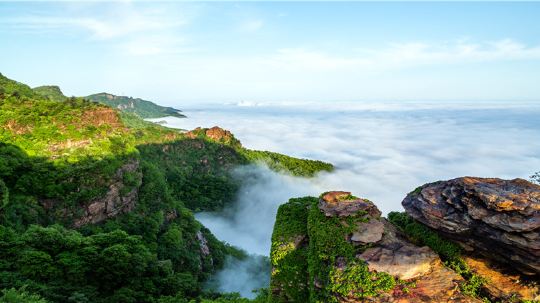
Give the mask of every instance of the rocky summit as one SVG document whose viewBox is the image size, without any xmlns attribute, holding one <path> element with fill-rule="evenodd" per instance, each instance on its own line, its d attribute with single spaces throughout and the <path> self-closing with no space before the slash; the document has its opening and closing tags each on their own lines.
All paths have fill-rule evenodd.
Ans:
<svg viewBox="0 0 540 303">
<path fill-rule="evenodd" d="M 505 180 L 493 178 L 482 178 L 464 177 L 455 179 L 427 184 L 408 194 L 402 203 L 408 214 L 418 221 L 428 226 L 448 238 L 459 243 L 467 250 L 482 254 L 486 257 L 498 262 L 505 263 L 527 275 L 540 275 L 540 186 L 521 179 Z"/>
<path fill-rule="evenodd" d="M 444 266 L 437 253 L 427 246 L 419 246 L 411 242 L 404 233 L 383 217 L 375 204 L 369 200 L 356 197 L 349 192 L 335 191 L 322 194 L 319 199 L 311 197 L 293 199 L 279 208 L 272 240 L 271 260 L 273 265 L 270 293 L 270 302 L 482 302 L 477 298 L 468 296 L 461 291 L 459 286 L 466 282 L 460 275 Z"/>
<path fill-rule="evenodd" d="M 319 198 L 312 197 L 294 198 L 279 207 L 272 237 L 271 259 L 272 269 L 269 302 L 433 302 L 483 302 L 527 303 L 540 301 L 540 289 L 536 272 L 538 235 L 538 195 L 540 186 L 519 179 L 513 180 L 470 178 L 460 178 L 448 181 L 427 184 L 410 193 L 403 202 L 408 213 L 391 213 L 385 218 L 374 203 L 367 199 L 357 197 L 346 191 L 332 191 L 323 193 Z M 494 255 L 487 254 L 490 249 Z"/>
</svg>

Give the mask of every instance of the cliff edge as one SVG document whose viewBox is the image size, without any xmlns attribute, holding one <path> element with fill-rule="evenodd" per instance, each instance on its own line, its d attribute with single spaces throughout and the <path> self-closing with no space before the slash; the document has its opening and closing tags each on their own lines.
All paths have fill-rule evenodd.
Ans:
<svg viewBox="0 0 540 303">
<path fill-rule="evenodd" d="M 319 198 L 311 197 L 295 198 L 279 207 L 272 237 L 271 258 L 272 267 L 269 302 L 535 302 L 540 299 L 536 269 L 537 255 L 538 186 L 523 180 L 463 178 L 426 185 L 410 193 L 403 202 L 408 213 L 392 213 L 384 219 L 376 205 L 367 199 L 356 197 L 349 192 L 337 191 L 323 193 Z"/>
</svg>

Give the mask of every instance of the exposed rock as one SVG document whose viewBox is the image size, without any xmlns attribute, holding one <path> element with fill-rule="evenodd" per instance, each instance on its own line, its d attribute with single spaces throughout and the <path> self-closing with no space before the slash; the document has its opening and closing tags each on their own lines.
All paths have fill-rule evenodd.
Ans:
<svg viewBox="0 0 540 303">
<path fill-rule="evenodd" d="M 372 219 L 367 222 L 362 222 L 357 224 L 358 228 L 351 236 L 351 241 L 360 243 L 361 244 L 375 243 L 381 240 L 383 235 L 384 229 L 384 225 L 380 220 Z"/>
<path fill-rule="evenodd" d="M 459 285 L 464 282 L 463 278 L 453 271 L 445 267 L 440 262 L 432 267 L 430 274 L 421 277 L 414 281 L 415 287 L 407 287 L 406 292 L 404 287 L 397 288 L 391 294 L 384 294 L 380 297 L 365 301 L 368 302 L 416 303 L 420 302 L 433 303 L 479 303 L 483 302 L 479 299 L 463 295 L 459 290 Z"/>
<path fill-rule="evenodd" d="M 509 301 L 512 299 L 516 299 L 534 301 L 532 300 L 540 301 L 540 290 L 539 286 L 531 281 L 524 281 L 521 276 L 510 269 L 498 266 L 489 260 L 477 257 L 468 256 L 463 259 L 472 271 L 482 277 L 486 277 L 486 281 L 483 286 L 483 289 L 488 296 L 497 301 Z"/>
<path fill-rule="evenodd" d="M 418 247 L 413 245 L 405 244 L 397 248 L 391 249 L 383 247 L 370 248 L 357 257 L 367 262 L 370 270 L 380 272 L 386 272 L 400 279 L 407 280 L 419 277 L 429 273 L 436 264 L 440 263 L 438 256 L 432 250 L 427 247 Z M 396 247 L 402 243 L 396 243 Z"/>
<path fill-rule="evenodd" d="M 357 258 L 367 262 L 368 266 L 371 271 L 386 272 L 400 279 L 405 280 L 419 277 L 429 273 L 435 265 L 440 263 L 438 256 L 429 247 L 418 247 L 408 242 L 402 237 L 394 226 L 384 219 L 378 221 L 383 225 L 384 235 L 381 241 L 376 244 L 372 247 L 367 249 L 362 253 L 357 255 Z"/>
<path fill-rule="evenodd" d="M 240 141 L 238 141 L 230 131 L 221 128 L 217 126 L 208 129 L 199 127 L 195 129 L 185 133 L 186 137 L 193 139 L 197 138 L 201 135 L 211 140 L 221 143 L 233 146 L 241 146 Z"/>
<path fill-rule="evenodd" d="M 2 127 L 3 128 L 11 132 L 16 135 L 20 135 L 33 132 L 32 131 L 32 127 L 29 125 L 24 125 L 13 119 L 6 121 Z"/>
<path fill-rule="evenodd" d="M 203 256 L 207 256 L 210 255 L 210 250 L 208 246 L 208 243 L 206 239 L 201 231 L 198 231 L 196 234 L 200 247 L 201 253 Z"/>
<path fill-rule="evenodd" d="M 380 217 L 381 213 L 375 205 L 370 200 L 353 197 L 350 192 L 338 191 L 332 191 L 324 194 L 319 201 L 319 207 L 325 214 L 328 217 L 336 216 L 341 217 L 354 216 L 360 213 L 364 213 L 372 217 L 376 218 Z"/>
<path fill-rule="evenodd" d="M 478 299 L 465 296 L 459 291 L 459 284 L 465 282 L 461 276 L 443 265 L 438 255 L 428 247 L 419 247 L 409 242 L 404 235 L 385 219 L 380 217 L 380 212 L 372 202 L 352 196 L 349 192 L 330 192 L 323 195 L 319 201 L 319 207 L 327 217 L 334 216 L 343 217 L 343 225 L 346 217 L 356 216 L 362 220 L 357 223 L 357 227 L 350 237 L 350 241 L 360 246 L 356 258 L 367 263 L 368 269 L 373 272 L 384 272 L 393 276 L 397 279 L 410 281 L 414 285 L 405 290 L 405 285 L 398 285 L 394 290 L 382 293 L 378 296 L 364 299 L 360 301 L 352 297 L 336 297 L 338 302 L 433 302 L 448 302 L 479 303 Z M 342 269 L 347 267 L 347 259 L 338 256 L 334 264 L 335 268 Z"/>
<path fill-rule="evenodd" d="M 353 243 L 362 245 L 355 257 L 365 262 L 370 272 L 384 272 L 393 276 L 397 279 L 409 281 L 412 285 L 398 284 L 392 291 L 384 292 L 377 296 L 360 300 L 353 297 L 336 297 L 338 302 L 399 302 L 403 303 L 424 302 L 430 302 L 434 303 L 445 302 L 480 303 L 479 299 L 468 297 L 460 292 L 459 285 L 465 282 L 461 276 L 443 265 L 438 255 L 426 246 L 420 247 L 411 243 L 389 222 L 385 219 L 380 217 L 380 213 L 376 206 L 370 201 L 353 197 L 347 192 L 331 192 L 322 196 L 319 203 L 319 207 L 325 214 L 339 217 L 356 216 L 363 218 L 350 238 Z M 339 269 L 346 268 L 347 264 L 346 259 L 338 257 L 333 265 Z"/>
<path fill-rule="evenodd" d="M 402 203 L 408 213 L 415 219 L 421 222 L 463 245 L 467 250 L 473 250 L 483 253 L 486 257 L 510 264 L 525 274 L 540 274 L 540 186 L 522 179 L 506 180 L 491 178 L 481 178 L 465 177 L 427 184 L 407 195 Z"/>
<path fill-rule="evenodd" d="M 104 125 L 108 125 L 115 128 L 123 127 L 123 124 L 118 114 L 118 112 L 108 107 L 101 107 L 94 109 L 85 111 L 84 115 L 81 118 L 80 125 L 86 127 L 90 125 L 97 127 Z"/>
<path fill-rule="evenodd" d="M 93 201 L 86 206 L 84 211 L 84 215 L 76 219 L 73 223 L 74 227 L 79 227 L 89 223 L 98 223 L 108 218 L 110 218 L 122 213 L 126 213 L 134 209 L 138 196 L 138 186 L 134 186 L 129 192 L 123 195 L 121 194 L 121 190 L 124 186 L 123 181 L 123 175 L 128 172 L 133 173 L 139 173 L 139 178 L 143 178 L 139 170 L 139 164 L 138 160 L 130 160 L 118 169 L 106 194 L 102 197 Z"/>
</svg>

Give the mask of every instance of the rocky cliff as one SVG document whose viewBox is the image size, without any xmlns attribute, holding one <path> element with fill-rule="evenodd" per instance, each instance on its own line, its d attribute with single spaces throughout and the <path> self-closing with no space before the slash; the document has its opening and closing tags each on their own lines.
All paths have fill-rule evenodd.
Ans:
<svg viewBox="0 0 540 303">
<path fill-rule="evenodd" d="M 540 273 L 540 185 L 536 185 L 522 179 L 504 180 L 492 178 L 479 178 L 465 177 L 442 182 L 437 182 L 424 185 L 408 195 L 403 202 L 403 206 L 412 217 L 426 225 L 437 230 L 445 236 L 460 243 L 466 250 L 479 252 L 488 257 L 520 269 L 523 273 L 532 275 Z"/>
<path fill-rule="evenodd" d="M 538 186 L 523 180 L 511 180 L 463 178 L 424 185 L 408 195 L 403 202 L 408 213 L 392 213 L 385 219 L 373 202 L 339 191 L 323 193 L 319 198 L 308 197 L 292 199 L 279 208 L 273 233 L 271 253 L 272 273 L 269 302 L 535 302 L 540 299 L 537 274 L 538 204 Z"/>
</svg>

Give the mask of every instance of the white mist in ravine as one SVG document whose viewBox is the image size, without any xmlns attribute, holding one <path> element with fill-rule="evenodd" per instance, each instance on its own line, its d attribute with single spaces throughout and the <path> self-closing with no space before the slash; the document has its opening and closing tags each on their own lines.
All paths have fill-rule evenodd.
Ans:
<svg viewBox="0 0 540 303">
<path fill-rule="evenodd" d="M 184 111 L 188 119 L 165 118 L 169 126 L 185 129 L 218 126 L 230 130 L 247 148 L 273 151 L 297 157 L 316 159 L 333 163 L 337 169 L 331 173 L 322 173 L 314 178 L 308 179 L 283 175 L 260 166 L 239 167 L 234 173 L 244 181 L 234 204 L 219 213 L 200 213 L 195 216 L 220 239 L 256 255 L 268 255 L 275 216 L 278 206 L 292 197 L 311 195 L 317 196 L 325 190 L 345 190 L 374 201 L 383 213 L 402 210 L 401 203 L 406 194 L 424 183 L 464 176 L 512 178 L 527 178 L 540 168 L 540 103 L 525 103 L 505 102 L 491 103 L 460 103 L 363 103 L 334 105 L 313 103 L 305 106 L 241 103 L 242 106 L 232 105 L 210 106 Z M 217 288 L 222 291 L 237 291 L 246 296 L 251 296 L 249 287 L 258 288 L 267 286 L 268 276 L 253 276 L 241 265 L 224 268 L 228 273 L 235 268 L 241 271 L 235 276 L 244 281 L 248 288 L 227 284 L 225 280 Z"/>
</svg>

